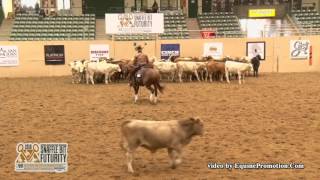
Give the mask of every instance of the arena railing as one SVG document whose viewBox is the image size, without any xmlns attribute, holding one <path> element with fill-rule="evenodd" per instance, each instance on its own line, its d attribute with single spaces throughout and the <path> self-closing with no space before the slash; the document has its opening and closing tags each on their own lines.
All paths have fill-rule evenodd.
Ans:
<svg viewBox="0 0 320 180">
<path fill-rule="evenodd" d="M 178 29 L 174 31 L 174 35 L 168 36 L 162 36 L 162 34 L 149 34 L 144 36 L 148 37 L 152 36 L 154 38 L 150 39 L 146 39 L 140 38 L 142 39 L 137 38 L 133 38 L 130 40 L 126 39 L 129 41 L 137 41 L 142 40 L 140 41 L 149 40 L 153 40 L 151 41 L 159 40 L 163 40 L 184 39 L 207 39 L 209 38 L 203 38 L 202 33 L 205 31 L 210 31 L 214 32 L 215 35 L 211 38 L 209 39 L 219 38 L 239 38 L 246 37 L 246 32 L 240 31 L 226 31 L 222 32 L 211 30 L 205 29 L 207 30 L 185 30 L 187 29 L 180 30 Z M 113 34 L 96 35 L 96 39 L 103 39 L 116 40 L 120 40 L 121 38 L 119 39 L 116 37 L 121 36 L 126 36 L 128 37 L 133 36 L 137 36 L 142 37 L 145 35 L 143 34 L 136 33 L 134 34 L 117 34 L 111 35 Z M 186 31 L 188 34 L 188 36 L 185 35 Z M 122 40 L 125 41 L 127 40 Z"/>
<path fill-rule="evenodd" d="M 306 25 L 310 27 L 300 27 L 297 29 L 296 27 L 288 26 L 284 26 L 282 25 L 281 27 L 274 25 L 264 26 L 263 36 L 266 37 L 272 37 L 287 36 L 291 36 L 310 35 L 319 35 L 320 33 L 320 28 L 314 28 L 311 23 Z"/>
<path fill-rule="evenodd" d="M 297 36 L 301 35 L 300 30 L 296 28 L 291 25 L 282 25 L 280 26 L 276 25 L 272 24 L 274 25 L 265 25 L 262 34 L 263 32 L 263 37 L 271 37 L 288 36 Z"/>
</svg>

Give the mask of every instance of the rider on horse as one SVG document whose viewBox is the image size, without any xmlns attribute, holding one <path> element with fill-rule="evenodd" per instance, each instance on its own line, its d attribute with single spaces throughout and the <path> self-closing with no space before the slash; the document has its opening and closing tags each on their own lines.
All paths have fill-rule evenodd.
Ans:
<svg viewBox="0 0 320 180">
<path fill-rule="evenodd" d="M 146 67 L 147 64 L 149 64 L 149 60 L 147 55 L 142 52 L 142 48 L 143 49 L 140 45 L 135 48 L 135 50 L 139 53 L 135 55 L 133 63 L 134 67 L 134 68 L 130 73 L 129 78 L 130 76 L 130 86 L 134 85 L 132 84 L 135 83 L 136 83 L 136 79 L 135 75 L 137 71 L 138 72 L 141 68 Z"/>
</svg>

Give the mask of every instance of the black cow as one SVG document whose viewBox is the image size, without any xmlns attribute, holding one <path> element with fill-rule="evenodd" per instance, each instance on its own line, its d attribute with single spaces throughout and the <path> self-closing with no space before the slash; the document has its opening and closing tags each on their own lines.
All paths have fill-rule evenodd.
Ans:
<svg viewBox="0 0 320 180">
<path fill-rule="evenodd" d="M 257 55 L 251 59 L 251 64 L 252 62 L 254 72 L 253 73 L 254 77 L 258 77 L 258 71 L 260 64 L 260 60 L 262 59 L 260 55 L 259 54 Z"/>
</svg>

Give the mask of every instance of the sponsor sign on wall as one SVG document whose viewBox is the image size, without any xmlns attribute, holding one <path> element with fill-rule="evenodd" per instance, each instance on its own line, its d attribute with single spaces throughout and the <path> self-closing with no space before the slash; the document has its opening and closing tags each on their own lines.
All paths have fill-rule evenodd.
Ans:
<svg viewBox="0 0 320 180">
<path fill-rule="evenodd" d="M 251 17 L 256 17 L 254 18 L 261 17 L 275 17 L 276 15 L 276 10 L 274 9 L 249 9 L 248 16 Z"/>
<path fill-rule="evenodd" d="M 61 65 L 65 64 L 65 60 L 64 45 L 46 45 L 44 46 L 45 54 L 45 64 L 48 65 Z"/>
<path fill-rule="evenodd" d="M 210 56 L 214 58 L 218 59 L 223 57 L 223 43 L 219 42 L 214 42 L 210 43 L 205 43 L 204 46 L 204 51 L 203 56 L 206 57 Z"/>
<path fill-rule="evenodd" d="M 0 66 L 18 66 L 19 64 L 18 47 L 16 46 L 0 46 Z"/>
<path fill-rule="evenodd" d="M 107 34 L 120 34 L 141 33 L 163 33 L 164 31 L 164 17 L 163 13 L 127 13 L 125 14 L 105 14 L 106 35 Z"/>
<path fill-rule="evenodd" d="M 310 41 L 308 40 L 291 40 L 290 43 L 290 58 L 293 59 L 308 59 L 310 54 Z"/>
<path fill-rule="evenodd" d="M 180 56 L 180 44 L 161 44 L 161 59 L 163 59 L 167 60 L 171 55 L 174 56 Z"/>
<path fill-rule="evenodd" d="M 109 45 L 101 44 L 93 44 L 95 45 L 90 45 L 89 56 L 90 54 L 90 60 L 92 61 L 96 61 L 100 59 L 101 58 L 109 58 Z"/>
<path fill-rule="evenodd" d="M 255 56 L 260 55 L 261 59 L 261 60 L 265 60 L 265 42 L 247 42 L 247 46 L 246 47 L 247 51 L 246 52 L 246 56 L 248 56 L 251 60 L 253 57 L 257 57 Z"/>
</svg>

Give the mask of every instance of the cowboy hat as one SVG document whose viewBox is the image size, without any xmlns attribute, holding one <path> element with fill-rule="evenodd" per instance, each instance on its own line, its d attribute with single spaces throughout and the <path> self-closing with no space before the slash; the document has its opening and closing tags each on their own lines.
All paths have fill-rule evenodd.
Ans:
<svg viewBox="0 0 320 180">
<path fill-rule="evenodd" d="M 144 48 L 140 45 L 139 45 L 135 47 L 135 50 L 138 51 L 138 50 L 142 50 Z"/>
</svg>

